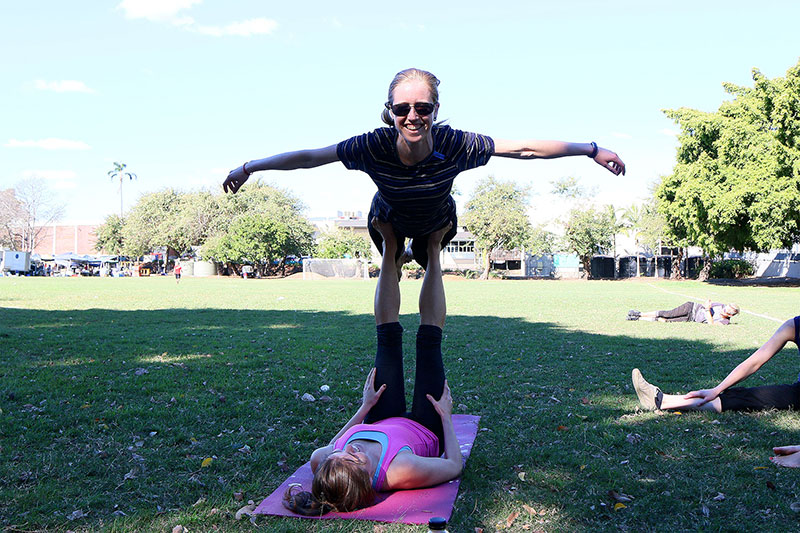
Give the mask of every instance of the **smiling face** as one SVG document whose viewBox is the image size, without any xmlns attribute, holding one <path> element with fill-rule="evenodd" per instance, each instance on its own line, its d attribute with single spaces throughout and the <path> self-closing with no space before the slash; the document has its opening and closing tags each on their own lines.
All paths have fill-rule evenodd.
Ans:
<svg viewBox="0 0 800 533">
<path fill-rule="evenodd" d="M 426 82 L 419 79 L 409 79 L 398 84 L 393 91 L 391 103 L 395 105 L 406 103 L 412 106 L 407 116 L 397 116 L 392 114 L 394 126 L 400 135 L 398 145 L 401 138 L 412 151 L 423 147 L 432 149 L 432 141 L 430 133 L 438 111 L 438 106 Z M 428 103 L 435 104 L 433 113 L 427 116 L 420 116 L 414 108 L 415 103 Z"/>
</svg>

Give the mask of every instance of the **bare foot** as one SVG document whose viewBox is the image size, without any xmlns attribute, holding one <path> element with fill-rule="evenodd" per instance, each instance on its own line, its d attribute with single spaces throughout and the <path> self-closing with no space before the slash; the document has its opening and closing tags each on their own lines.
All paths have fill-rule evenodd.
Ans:
<svg viewBox="0 0 800 533">
<path fill-rule="evenodd" d="M 772 449 L 777 455 L 774 457 L 770 457 L 770 460 L 777 465 L 792 468 L 800 468 L 800 446 L 785 446 L 783 447 L 776 447 Z"/>
</svg>

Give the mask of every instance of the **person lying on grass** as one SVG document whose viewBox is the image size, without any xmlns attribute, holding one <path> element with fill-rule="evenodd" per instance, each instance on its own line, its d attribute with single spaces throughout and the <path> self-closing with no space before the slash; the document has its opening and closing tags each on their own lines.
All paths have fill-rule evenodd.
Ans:
<svg viewBox="0 0 800 533">
<path fill-rule="evenodd" d="M 735 304 L 725 304 L 713 302 L 709 299 L 703 304 L 689 301 L 671 310 L 664 310 L 643 312 L 632 310 L 628 312 L 627 320 L 636 320 L 670 322 L 691 322 L 706 323 L 710 325 L 729 325 L 731 318 L 739 313 L 739 306 Z"/>
<path fill-rule="evenodd" d="M 760 386 L 756 387 L 732 387 L 756 372 L 790 341 L 794 342 L 800 351 L 800 315 L 784 322 L 765 344 L 737 366 L 715 388 L 692 391 L 684 395 L 663 394 L 660 388 L 646 381 L 637 367 L 632 370 L 632 382 L 642 408 L 651 410 L 658 409 L 704 410 L 717 412 L 728 411 L 748 411 L 778 409 L 800 409 L 800 376 L 794 384 Z M 800 467 L 800 446 L 773 447 L 777 457 L 770 457 L 772 461 L 781 466 Z"/>
<path fill-rule="evenodd" d="M 346 512 L 369 506 L 374 503 L 376 492 L 433 486 L 456 478 L 462 471 L 462 457 L 452 421 L 452 397 L 445 378 L 441 348 L 442 332 L 446 310 L 438 247 L 445 228 L 433 233 L 429 242 L 429 260 L 420 295 L 420 324 L 416 339 L 417 349 L 415 387 L 411 412 L 406 411 L 403 369 L 402 338 L 403 329 L 399 322 L 400 294 L 394 252 L 397 245 L 391 226 L 379 222 L 378 226 L 384 233 L 384 251 L 375 302 L 377 348 L 374 367 L 367 376 L 360 408 L 327 445 L 314 451 L 310 460 L 314 476 L 311 491 L 294 492 L 295 486 L 288 488 L 283 499 L 284 506 L 295 512 L 306 515 L 320 515 L 329 511 Z"/>
</svg>

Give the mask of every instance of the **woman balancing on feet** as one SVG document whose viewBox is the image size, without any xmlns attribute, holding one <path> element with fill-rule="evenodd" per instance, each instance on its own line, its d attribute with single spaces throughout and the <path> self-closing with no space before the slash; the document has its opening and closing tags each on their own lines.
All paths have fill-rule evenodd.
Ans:
<svg viewBox="0 0 800 533">
<path fill-rule="evenodd" d="M 374 368 L 370 372 L 364 386 L 362 404 L 354 415 L 326 446 L 313 451 L 310 461 L 314 476 L 311 491 L 295 493 L 291 486 L 284 495 L 284 505 L 291 510 L 306 515 L 319 515 L 331 510 L 345 512 L 372 505 L 376 492 L 432 486 L 457 478 L 462 469 L 462 457 L 451 418 L 452 400 L 442 363 L 441 343 L 446 307 L 437 246 L 445 228 L 430 235 L 429 259 L 419 299 L 420 321 L 416 342 L 417 351 L 414 395 L 411 413 L 406 412 L 402 352 L 402 328 L 399 322 L 400 294 L 394 254 L 397 245 L 390 226 L 377 222 L 377 229 L 385 234 L 382 265 L 375 300 L 375 313 L 377 328 L 377 349 Z"/>
<path fill-rule="evenodd" d="M 748 388 L 733 386 L 755 373 L 790 341 L 794 342 L 800 351 L 800 315 L 783 323 L 766 343 L 731 371 L 726 378 L 714 388 L 692 391 L 685 395 L 663 394 L 659 388 L 647 382 L 636 367 L 632 372 L 632 381 L 641 405 L 646 409 L 668 409 L 722 411 L 747 411 L 777 409 L 800 409 L 800 376 L 794 384 L 760 386 Z M 800 467 L 800 446 L 773 447 L 777 456 L 770 459 L 778 465 L 794 467 Z"/>
<path fill-rule="evenodd" d="M 512 141 L 496 139 L 483 135 L 461 131 L 435 122 L 439 109 L 438 79 L 429 72 L 413 68 L 399 72 L 389 85 L 388 98 L 381 118 L 387 126 L 324 148 L 294 151 L 248 162 L 230 172 L 223 184 L 224 191 L 236 192 L 252 173 L 265 170 L 288 170 L 317 167 L 340 160 L 348 169 L 365 171 L 379 188 L 373 199 L 368 218 L 368 230 L 378 250 L 382 250 L 380 231 L 376 231 L 371 221 L 375 217 L 392 225 L 399 245 L 395 256 L 400 264 L 409 258 L 403 257 L 406 237 L 412 238 L 411 255 L 423 268 L 427 267 L 427 239 L 432 232 L 450 223 L 450 231 L 442 237 L 441 250 L 457 232 L 456 206 L 450 194 L 454 179 L 460 172 L 485 165 L 492 156 L 528 159 L 586 155 L 616 175 L 625 174 L 625 165 L 615 153 L 591 143 L 575 143 L 535 140 Z"/>
</svg>

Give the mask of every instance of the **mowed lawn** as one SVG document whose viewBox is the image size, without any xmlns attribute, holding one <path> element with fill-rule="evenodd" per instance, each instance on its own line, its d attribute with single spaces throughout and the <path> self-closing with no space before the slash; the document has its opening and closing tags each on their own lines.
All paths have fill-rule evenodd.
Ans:
<svg viewBox="0 0 800 533">
<path fill-rule="evenodd" d="M 250 499 L 257 503 L 307 460 L 313 448 L 326 443 L 357 408 L 363 381 L 374 357 L 373 281 L 334 281 L 207 279 L 157 277 L 138 279 L 60 278 L 0 278 L 0 523 L 8 531 L 168 531 L 180 524 L 192 531 L 253 531 L 253 525 L 232 515 Z M 641 412 L 629 381 L 633 366 L 668 393 L 713 386 L 773 333 L 781 321 L 800 313 L 800 289 L 660 281 L 474 281 L 447 279 L 448 316 L 444 344 L 445 364 L 457 411 L 483 417 L 449 528 L 451 532 L 496 531 L 573 531 L 798 530 L 800 517 L 791 507 L 800 500 L 800 471 L 775 468 L 768 460 L 773 445 L 800 444 L 800 422 L 796 413 L 721 414 Z M 625 321 L 626 311 L 675 307 L 691 297 L 738 303 L 744 311 L 729 327 Z M 374 531 L 372 523 L 259 517 L 255 523 L 264 531 Z M 800 366 L 796 346 L 790 344 L 745 385 L 795 382 Z M 419 280 L 401 282 L 407 374 L 412 377 Z M 422 526 L 389 525 L 379 531 L 424 531 Z M 632 497 L 619 506 L 610 491 Z M 305 392 L 318 398 L 314 403 L 300 400 Z"/>
</svg>

